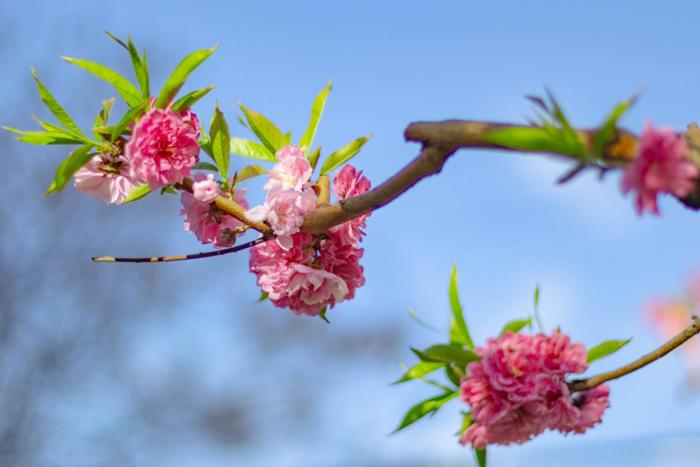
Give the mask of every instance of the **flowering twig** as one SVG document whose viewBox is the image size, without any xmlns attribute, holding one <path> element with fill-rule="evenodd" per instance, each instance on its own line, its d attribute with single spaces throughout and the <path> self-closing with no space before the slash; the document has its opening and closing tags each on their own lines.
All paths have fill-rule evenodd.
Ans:
<svg viewBox="0 0 700 467">
<path fill-rule="evenodd" d="M 672 351 L 699 333 L 700 333 L 700 317 L 694 316 L 690 325 L 674 337 L 655 350 L 624 366 L 617 369 L 581 380 L 572 381 L 568 385 L 571 392 L 586 391 L 606 382 L 613 380 L 633 372 L 659 359 Z"/>
<path fill-rule="evenodd" d="M 97 257 L 93 257 L 91 261 L 98 262 L 119 262 L 138 263 L 171 262 L 198 259 L 219 256 L 244 250 L 256 246 L 273 238 L 260 237 L 260 238 L 238 245 L 232 247 L 194 254 L 156 257 L 113 257 L 107 256 Z"/>
</svg>

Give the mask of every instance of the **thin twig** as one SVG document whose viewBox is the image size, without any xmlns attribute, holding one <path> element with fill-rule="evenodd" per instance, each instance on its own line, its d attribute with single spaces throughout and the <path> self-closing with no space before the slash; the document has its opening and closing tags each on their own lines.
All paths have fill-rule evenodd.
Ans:
<svg viewBox="0 0 700 467">
<path fill-rule="evenodd" d="M 655 350 L 624 366 L 615 370 L 568 383 L 569 391 L 575 392 L 588 390 L 606 382 L 616 379 L 633 372 L 659 359 L 672 351 L 699 333 L 700 333 L 700 317 L 693 316 L 691 324 L 677 335 Z"/>
<path fill-rule="evenodd" d="M 152 257 L 113 257 L 105 256 L 92 258 L 92 262 L 115 262 L 138 263 L 172 262 L 205 258 L 219 256 L 244 250 L 255 246 L 272 239 L 272 237 L 261 237 L 259 238 L 242 244 L 227 248 L 194 254 L 172 256 Z"/>
</svg>

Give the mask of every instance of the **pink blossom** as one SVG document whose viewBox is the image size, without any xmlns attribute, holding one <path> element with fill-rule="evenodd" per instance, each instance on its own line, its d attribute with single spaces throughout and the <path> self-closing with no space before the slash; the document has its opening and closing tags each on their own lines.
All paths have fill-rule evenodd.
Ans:
<svg viewBox="0 0 700 467">
<path fill-rule="evenodd" d="M 179 213 L 184 216 L 184 229 L 195 234 L 198 240 L 204 244 L 212 243 L 218 248 L 230 247 L 234 244 L 237 235 L 235 229 L 243 225 L 243 223 L 229 214 L 221 210 L 212 202 L 203 201 L 192 194 L 184 192 L 181 196 L 182 209 Z M 244 207 L 248 207 L 245 198 L 245 190 L 239 189 L 234 191 L 234 201 Z M 195 177 L 195 188 L 198 183 L 207 184 L 210 180 L 199 172 Z M 217 187 L 217 191 L 214 195 L 226 195 Z M 204 185 L 206 188 L 205 193 L 209 189 L 208 185 Z"/>
<path fill-rule="evenodd" d="M 336 173 L 333 180 L 333 191 L 340 201 L 367 192 L 371 187 L 370 181 L 362 175 L 362 171 L 357 171 L 352 165 L 345 165 L 343 169 Z M 371 213 L 367 213 L 337 226 L 332 227 L 329 231 L 337 235 L 339 241 L 348 244 L 355 244 L 360 241 L 365 234 L 364 229 L 366 226 L 366 219 Z"/>
<path fill-rule="evenodd" d="M 364 285 L 365 281 L 363 267 L 358 263 L 363 256 L 364 250 L 352 244 L 345 243 L 338 234 L 329 233 L 328 237 L 320 242 L 320 261 L 324 269 L 338 276 L 345 281 L 348 289 L 347 295 L 344 299 L 350 299 L 354 298 L 355 290 Z"/>
<path fill-rule="evenodd" d="M 687 147 L 683 137 L 679 135 L 670 127 L 657 129 L 648 121 L 641 137 L 641 146 L 637 157 L 624 173 L 622 180 L 622 188 L 624 193 L 636 191 L 636 210 L 640 215 L 646 210 L 659 215 L 657 198 L 660 193 L 669 193 L 681 198 L 687 195 L 694 189 L 699 168 L 687 159 Z"/>
<path fill-rule="evenodd" d="M 131 162 L 132 177 L 141 182 L 147 183 L 154 189 L 170 184 L 181 182 L 184 177 L 190 176 L 192 167 L 197 163 L 200 148 L 197 142 L 200 132 L 197 118 L 195 114 L 189 111 L 177 112 L 169 108 L 165 109 L 159 109 L 155 108 L 148 111 L 141 119 L 133 129 L 132 136 L 125 149 L 127 159 Z"/>
<path fill-rule="evenodd" d="M 607 406 L 607 389 L 571 395 L 566 382 L 567 375 L 584 372 L 587 368 L 585 347 L 581 344 L 573 344 L 567 335 L 556 332 L 548 336 L 541 334 L 532 335 L 508 332 L 497 339 L 489 339 L 483 347 L 476 348 L 481 360 L 469 365 L 460 386 L 462 399 L 471 406 L 473 424 L 462 434 L 461 441 L 480 449 L 490 444 L 500 444 L 523 443 L 547 429 L 555 429 L 560 431 L 581 433 L 600 421 L 601 414 Z"/>
<path fill-rule="evenodd" d="M 122 203 L 130 191 L 138 185 L 129 175 L 129 169 L 127 161 L 124 157 L 111 157 L 103 155 L 96 155 L 87 164 L 77 171 L 74 177 L 74 181 L 76 189 L 81 192 L 92 195 L 108 203 L 117 205 Z"/>
<path fill-rule="evenodd" d="M 269 191 L 294 189 L 300 193 L 312 175 L 312 167 L 299 146 L 289 145 L 277 151 L 276 156 L 278 162 L 268 174 L 269 179 L 264 188 Z"/>
<path fill-rule="evenodd" d="M 277 242 L 269 241 L 261 244 L 251 249 L 250 268 L 257 278 L 257 282 L 263 291 L 268 293 L 270 299 L 275 306 L 289 308 L 297 314 L 318 315 L 325 306 L 332 306 L 345 299 L 348 294 L 347 283 L 337 275 L 324 269 L 318 264 L 314 263 L 314 236 L 306 233 L 299 233 L 290 237 L 291 245 L 286 249 L 281 247 Z"/>
<path fill-rule="evenodd" d="M 311 166 L 301 150 L 296 146 L 288 145 L 277 152 L 278 162 L 268 174 L 269 179 L 265 186 L 267 194 L 265 203 L 249 210 L 246 214 L 250 219 L 259 222 L 267 222 L 278 237 L 282 245 L 287 245 L 291 242 L 286 237 L 299 232 L 300 228 L 304 221 L 304 215 L 313 210 L 317 204 L 317 198 L 310 186 L 309 179 L 312 172 Z"/>
<path fill-rule="evenodd" d="M 209 203 L 215 199 L 217 195 L 219 195 L 220 191 L 218 183 L 214 180 L 214 176 L 211 174 L 205 177 L 201 174 L 197 173 L 194 178 L 193 189 L 193 195 L 196 200 L 206 203 Z"/>
</svg>

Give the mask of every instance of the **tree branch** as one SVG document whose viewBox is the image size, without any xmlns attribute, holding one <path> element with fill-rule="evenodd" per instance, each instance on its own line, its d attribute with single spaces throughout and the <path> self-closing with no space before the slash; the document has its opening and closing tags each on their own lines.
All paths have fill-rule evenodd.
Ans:
<svg viewBox="0 0 700 467">
<path fill-rule="evenodd" d="M 568 383 L 568 387 L 571 392 L 586 391 L 606 382 L 619 378 L 635 371 L 663 357 L 699 333 L 700 333 L 700 317 L 693 315 L 691 324 L 677 335 L 655 350 L 624 366 L 615 370 Z"/>
</svg>

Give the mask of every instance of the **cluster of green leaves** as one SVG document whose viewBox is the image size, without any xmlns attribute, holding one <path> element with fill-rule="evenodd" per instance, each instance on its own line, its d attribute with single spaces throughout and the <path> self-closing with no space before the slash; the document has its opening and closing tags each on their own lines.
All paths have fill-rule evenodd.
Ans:
<svg viewBox="0 0 700 467">
<path fill-rule="evenodd" d="M 617 129 L 618 121 L 636 102 L 636 96 L 628 99 L 616 105 L 611 112 L 607 115 L 596 133 L 591 145 L 585 144 L 581 134 L 572 126 L 561 106 L 548 90 L 546 98 L 531 96 L 526 97 L 534 106 L 535 119 L 530 122 L 531 126 L 521 127 L 508 126 L 490 131 L 483 136 L 486 141 L 506 148 L 523 151 L 543 152 L 563 155 L 578 160 L 573 170 L 560 179 L 560 183 L 569 180 L 588 166 L 600 164 L 602 158 Z"/>
<path fill-rule="evenodd" d="M 451 311 L 448 342 L 435 344 L 423 349 L 410 348 L 412 352 L 418 357 L 419 361 L 405 370 L 404 374 L 392 384 L 399 384 L 414 380 L 419 380 L 440 389 L 440 393 L 418 403 L 409 408 L 394 433 L 401 431 L 424 417 L 433 415 L 451 400 L 458 398 L 460 391 L 460 383 L 465 374 L 468 365 L 481 359 L 475 351 L 475 346 L 465 318 L 458 290 L 457 270 L 456 265 L 452 270 L 448 290 L 448 296 Z M 502 327 L 499 337 L 507 332 L 518 333 L 527 328 L 532 331 L 534 319 L 539 323 L 540 331 L 544 333 L 538 311 L 540 290 L 537 286 L 534 295 L 534 312 L 528 318 L 511 320 Z M 591 363 L 615 352 L 627 344 L 631 339 L 606 341 L 589 349 L 587 361 Z M 466 410 L 462 415 L 462 424 L 458 436 L 472 425 L 472 413 Z M 486 467 L 486 450 L 473 449 L 478 467 Z M 427 377 L 442 369 L 445 381 L 441 382 Z M 411 312 L 412 317 L 422 325 L 434 330 L 436 329 L 421 321 Z"/>
<path fill-rule="evenodd" d="M 230 148 L 230 153 L 263 162 L 276 163 L 276 152 L 285 146 L 292 144 L 292 132 L 282 132 L 277 125 L 264 115 L 240 103 L 241 116 L 237 120 L 254 135 L 255 141 L 238 137 L 228 136 L 228 144 Z M 314 169 L 315 169 L 321 157 L 321 147 L 313 147 L 314 140 L 332 85 L 331 81 L 319 92 L 312 103 L 310 120 L 304 132 L 297 143 L 304 151 Z M 324 175 L 341 166 L 358 154 L 370 136 L 365 136 L 356 139 L 330 154 L 325 160 L 320 169 L 320 174 Z M 217 167 L 221 170 L 222 166 L 217 160 L 217 145 L 225 142 L 223 137 L 218 144 L 214 141 L 214 130 L 212 126 L 210 137 L 205 137 L 202 148 L 213 158 Z M 239 181 L 266 173 L 266 169 L 256 163 L 252 163 L 237 173 L 236 180 Z M 223 151 L 223 145 L 219 151 Z"/>
<path fill-rule="evenodd" d="M 87 60 L 63 57 L 64 60 L 98 77 L 111 85 L 129 108 L 116 124 L 110 125 L 108 121 L 115 101 L 111 99 L 103 101 L 102 106 L 94 121 L 91 137 L 85 134 L 39 79 L 34 70 L 33 75 L 36 81 L 40 97 L 57 120 L 58 124 L 38 120 L 43 131 L 24 131 L 8 127 L 2 128 L 20 135 L 16 138 L 23 143 L 43 145 L 81 145 L 59 164 L 47 193 L 61 191 L 73 175 L 96 154 L 117 154 L 120 149 L 117 143 L 122 136 L 129 133 L 132 125 L 149 107 L 151 99 L 149 74 L 146 53 L 139 53 L 130 37 L 126 42 L 108 33 L 111 38 L 129 53 L 138 87 L 119 73 L 103 65 Z M 191 92 L 174 101 L 178 93 L 190 74 L 210 56 L 219 46 L 208 49 L 198 50 L 186 56 L 177 66 L 166 81 L 157 96 L 153 98 L 155 107 L 164 108 L 169 105 L 176 111 L 188 109 L 211 90 L 212 86 Z M 126 201 L 132 201 L 148 194 L 148 187 L 144 185 L 136 188 L 129 195 Z"/>
</svg>

